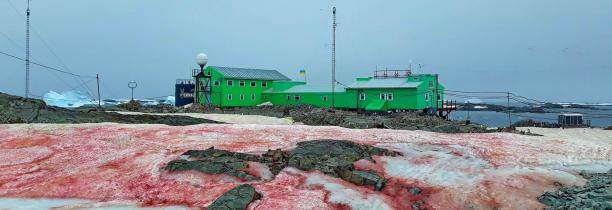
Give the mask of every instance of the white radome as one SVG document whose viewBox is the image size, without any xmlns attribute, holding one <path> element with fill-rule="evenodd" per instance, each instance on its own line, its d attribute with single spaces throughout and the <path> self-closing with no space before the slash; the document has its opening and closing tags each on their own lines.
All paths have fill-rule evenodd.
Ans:
<svg viewBox="0 0 612 210">
<path fill-rule="evenodd" d="M 206 54 L 202 53 L 201 53 L 197 55 L 197 64 L 201 66 L 205 66 L 207 64 L 208 60 L 208 56 Z"/>
</svg>

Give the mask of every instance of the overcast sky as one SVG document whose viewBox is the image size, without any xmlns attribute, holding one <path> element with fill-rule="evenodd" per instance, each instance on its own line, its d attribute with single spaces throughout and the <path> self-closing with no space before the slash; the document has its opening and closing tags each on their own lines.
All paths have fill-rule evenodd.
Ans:
<svg viewBox="0 0 612 210">
<path fill-rule="evenodd" d="M 195 57 L 198 52 L 208 53 L 210 65 L 274 69 L 294 79 L 302 79 L 298 74 L 298 69 L 306 69 L 309 83 L 325 83 L 330 81 L 332 6 L 338 6 L 337 59 L 337 79 L 343 83 L 351 83 L 356 76 L 369 76 L 376 68 L 407 69 L 411 61 L 415 73 L 439 73 L 441 83 L 451 90 L 482 91 L 507 91 L 542 100 L 565 101 L 612 102 L 612 1 L 606 0 L 518 0 L 418 1 L 414 0 L 380 1 L 351 0 L 341 1 L 213 1 L 191 0 L 174 1 L 144 0 L 32 0 L 32 30 L 31 48 L 33 59 L 50 66 L 88 76 L 102 75 L 102 98 L 129 97 L 128 81 L 133 80 L 138 82 L 136 97 L 152 97 L 173 94 L 175 79 L 191 77 L 191 68 L 196 68 Z M 25 35 L 25 0 L 0 0 L 0 51 L 24 57 Z M 65 91 L 79 86 L 76 79 L 62 74 L 56 74 L 32 65 L 31 76 L 32 93 L 39 96 L 49 91 Z M 21 95 L 24 91 L 24 62 L 19 61 L 0 55 L 0 91 Z M 84 78 L 91 90 L 95 88 L 95 81 Z"/>
</svg>

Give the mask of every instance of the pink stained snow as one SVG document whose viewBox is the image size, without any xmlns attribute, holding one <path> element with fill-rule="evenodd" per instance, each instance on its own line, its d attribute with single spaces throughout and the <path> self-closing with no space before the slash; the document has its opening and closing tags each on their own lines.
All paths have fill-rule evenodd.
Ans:
<svg viewBox="0 0 612 210">
<path fill-rule="evenodd" d="M 581 185 L 585 181 L 575 174 L 581 169 L 610 169 L 612 156 L 611 142 L 594 143 L 577 140 L 543 138 L 501 133 L 485 134 L 444 134 L 419 131 L 405 131 L 374 129 L 362 130 L 340 128 L 287 125 L 201 125 L 178 127 L 159 125 L 84 124 L 68 125 L 34 124 L 30 125 L 0 125 L 0 198 L 34 198 L 83 199 L 104 202 L 124 201 L 145 207 L 182 205 L 191 208 L 206 207 L 225 192 L 242 183 L 252 184 L 263 195 L 262 199 L 251 204 L 248 209 L 410 209 L 415 200 L 423 200 L 426 207 L 437 209 L 531 209 L 544 207 L 535 198 L 546 191 L 554 190 L 557 185 Z M 315 172 L 305 172 L 288 167 L 272 179 L 263 164 L 251 163 L 248 172 L 266 177 L 262 181 L 248 182 L 224 175 L 209 175 L 193 171 L 181 172 L 169 172 L 159 169 L 169 161 L 178 158 L 185 150 L 215 148 L 247 153 L 260 154 L 269 149 L 281 148 L 287 150 L 295 147 L 297 142 L 317 139 L 330 139 L 349 140 L 402 152 L 402 157 L 375 157 L 376 163 L 362 160 L 355 163 L 358 169 L 375 171 L 389 180 L 383 191 L 375 191 L 370 187 L 359 186 Z M 412 195 L 407 191 L 412 187 L 422 188 L 422 194 Z"/>
</svg>

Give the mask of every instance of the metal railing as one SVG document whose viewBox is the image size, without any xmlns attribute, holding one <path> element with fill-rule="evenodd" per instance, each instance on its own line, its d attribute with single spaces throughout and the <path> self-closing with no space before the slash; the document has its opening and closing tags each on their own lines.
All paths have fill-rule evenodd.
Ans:
<svg viewBox="0 0 612 210">
<path fill-rule="evenodd" d="M 191 79 L 176 79 L 176 84 L 189 84 L 187 85 L 195 84 L 195 80 Z"/>
<path fill-rule="evenodd" d="M 374 73 L 374 78 L 406 78 L 412 74 L 411 70 L 376 70 Z"/>
</svg>

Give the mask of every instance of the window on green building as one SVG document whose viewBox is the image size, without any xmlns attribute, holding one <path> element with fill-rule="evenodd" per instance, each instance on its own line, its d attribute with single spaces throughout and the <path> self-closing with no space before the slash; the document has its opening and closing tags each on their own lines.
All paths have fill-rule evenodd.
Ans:
<svg viewBox="0 0 612 210">
<path fill-rule="evenodd" d="M 380 100 L 385 100 L 386 98 L 386 94 L 384 93 L 380 93 L 380 97 L 379 95 Z"/>
<path fill-rule="evenodd" d="M 262 81 L 261 84 L 262 87 L 267 87 L 267 82 L 266 81 Z"/>
<path fill-rule="evenodd" d="M 297 102 L 298 101 L 300 100 L 300 96 L 299 95 L 295 95 L 294 98 Z"/>
<path fill-rule="evenodd" d="M 256 87 L 256 82 L 255 81 L 251 81 L 250 83 L 251 87 Z"/>
<path fill-rule="evenodd" d="M 240 94 L 240 99 L 242 102 L 245 98 L 243 94 Z"/>
<path fill-rule="evenodd" d="M 227 97 L 227 99 L 231 101 L 232 99 L 232 94 L 228 94 Z"/>
<path fill-rule="evenodd" d="M 393 101 L 393 93 L 388 93 L 387 96 L 387 100 L 389 101 Z"/>
<path fill-rule="evenodd" d="M 255 94 L 251 94 L 251 100 L 254 101 L 256 100 L 256 98 Z"/>
<path fill-rule="evenodd" d="M 227 86 L 233 86 L 233 80 L 227 80 Z"/>
<path fill-rule="evenodd" d="M 245 85 L 245 81 L 242 81 L 242 79 L 239 83 L 240 88 L 241 87 L 244 87 Z"/>
<path fill-rule="evenodd" d="M 365 100 L 366 98 L 366 97 L 365 93 L 360 93 L 359 98 L 359 100 Z"/>
</svg>

